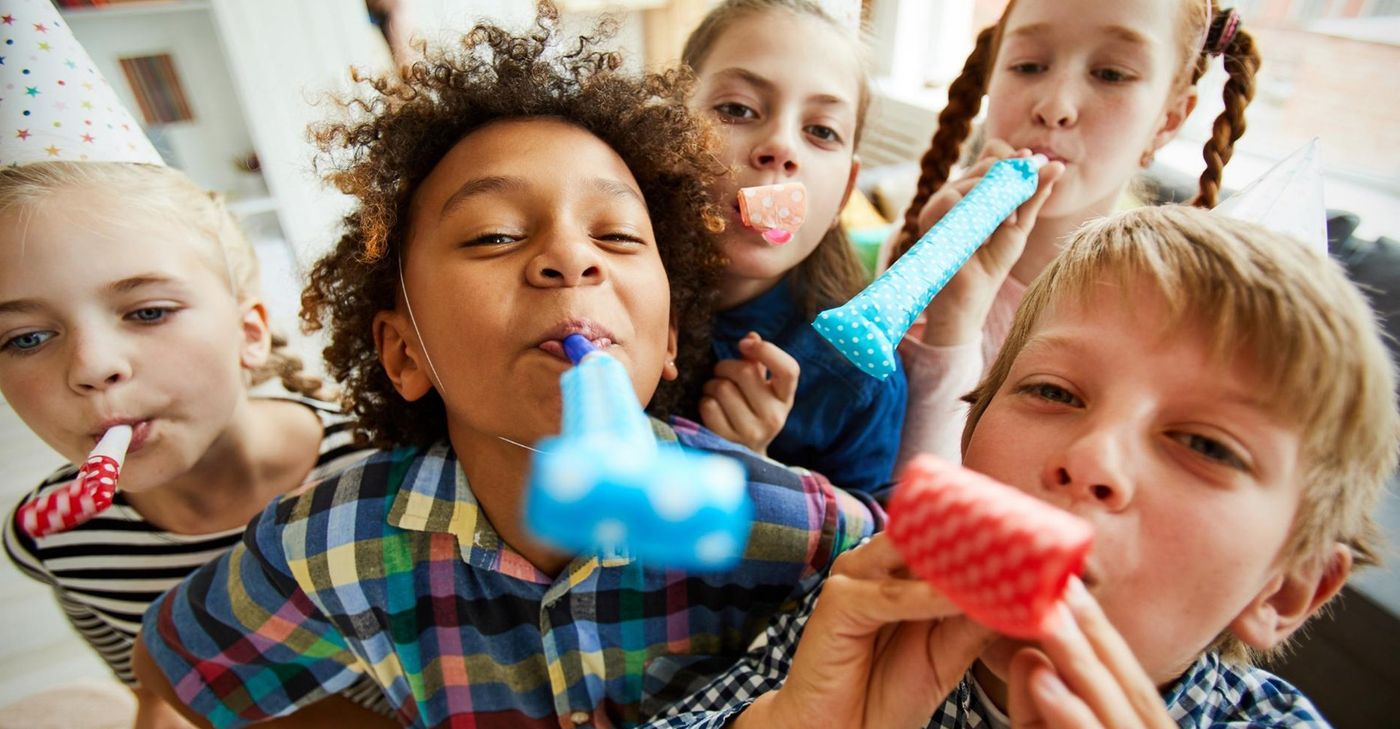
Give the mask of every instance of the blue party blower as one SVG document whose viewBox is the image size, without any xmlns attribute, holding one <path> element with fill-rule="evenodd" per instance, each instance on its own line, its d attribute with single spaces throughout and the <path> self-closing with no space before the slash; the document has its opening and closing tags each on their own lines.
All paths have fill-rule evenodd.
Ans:
<svg viewBox="0 0 1400 729">
<path fill-rule="evenodd" d="M 627 372 L 618 360 L 595 347 L 586 337 L 575 334 L 564 339 L 564 349 L 575 366 L 561 376 L 563 407 L 561 436 L 542 441 L 534 458 L 525 512 L 527 527 L 540 539 L 571 553 L 595 552 L 604 556 L 624 554 L 655 567 L 702 571 L 727 569 L 739 561 L 748 537 L 753 514 L 743 467 L 730 458 L 684 451 L 680 446 L 659 444 L 634 392 Z"/>
<path fill-rule="evenodd" d="M 1038 171 L 1047 161 L 1043 155 L 1005 159 L 992 165 L 983 179 L 913 246 L 867 288 L 843 306 L 821 312 L 811 326 L 862 371 L 883 380 L 895 371 L 896 346 L 930 301 L 1011 213 L 1034 194 L 1038 186 Z"/>
</svg>

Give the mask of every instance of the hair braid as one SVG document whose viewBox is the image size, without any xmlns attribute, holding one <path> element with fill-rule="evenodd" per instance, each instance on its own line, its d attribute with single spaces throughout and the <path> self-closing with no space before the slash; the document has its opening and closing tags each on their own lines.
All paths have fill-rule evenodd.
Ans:
<svg viewBox="0 0 1400 729">
<path fill-rule="evenodd" d="M 1246 131 L 1245 109 L 1255 94 L 1255 78 L 1261 63 L 1261 58 L 1251 36 L 1242 29 L 1234 35 L 1224 53 L 1224 64 L 1229 77 L 1222 92 L 1225 108 L 1213 123 L 1212 134 L 1205 144 L 1203 152 L 1206 167 L 1199 179 L 1199 192 L 1192 204 L 1199 207 L 1210 208 L 1217 205 L 1224 166 L 1231 160 L 1235 143 Z"/>
<path fill-rule="evenodd" d="M 271 349 L 267 362 L 253 373 L 253 384 L 258 384 L 276 376 L 287 391 L 315 399 L 332 400 L 336 390 L 327 388 L 323 379 L 304 371 L 304 364 L 301 358 L 290 351 L 288 337 L 274 331 L 271 335 Z"/>
</svg>

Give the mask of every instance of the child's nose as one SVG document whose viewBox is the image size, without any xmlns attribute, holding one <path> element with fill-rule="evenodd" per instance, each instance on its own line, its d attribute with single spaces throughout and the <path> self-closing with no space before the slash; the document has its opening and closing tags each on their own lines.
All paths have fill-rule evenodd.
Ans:
<svg viewBox="0 0 1400 729">
<path fill-rule="evenodd" d="M 1041 475 L 1042 486 L 1055 502 L 1089 502 L 1097 504 L 1110 511 L 1117 511 L 1127 506 L 1133 496 L 1133 488 L 1127 466 L 1129 459 L 1124 447 L 1111 431 L 1099 430 L 1082 436 L 1045 465 Z"/>
<path fill-rule="evenodd" d="M 775 131 L 756 144 L 751 151 L 751 165 L 760 170 L 774 170 L 785 176 L 790 176 L 796 173 L 799 167 L 794 148 L 793 143 L 781 133 Z"/>
<path fill-rule="evenodd" d="M 1041 87 L 1043 92 L 1031 111 L 1038 125 L 1055 128 L 1070 128 L 1077 122 L 1077 107 L 1075 82 L 1070 79 L 1055 77 Z"/>
<path fill-rule="evenodd" d="M 527 279 L 530 284 L 539 287 L 568 287 L 599 284 L 606 278 L 601 258 L 591 239 L 585 236 L 575 239 L 549 241 L 532 261 L 527 271 Z"/>
<path fill-rule="evenodd" d="M 132 374 L 131 362 L 119 352 L 118 343 L 109 338 L 105 338 L 90 334 L 72 333 L 69 369 L 70 387 L 81 394 L 100 392 L 129 379 Z"/>
</svg>

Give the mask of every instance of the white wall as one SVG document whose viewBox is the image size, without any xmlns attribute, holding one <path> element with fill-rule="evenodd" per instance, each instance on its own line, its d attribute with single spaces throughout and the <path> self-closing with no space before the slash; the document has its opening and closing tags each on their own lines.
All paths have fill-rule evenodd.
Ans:
<svg viewBox="0 0 1400 729">
<path fill-rule="evenodd" d="M 168 161 L 186 171 L 196 182 L 210 189 L 228 192 L 236 189 L 238 175 L 231 160 L 254 149 L 207 6 L 196 9 L 127 15 L 92 12 L 67 14 L 66 18 L 75 35 L 123 102 L 141 122 L 139 107 L 119 63 L 118 58 L 170 53 L 195 120 L 162 126 L 158 146 L 173 152 L 175 159 Z"/>
</svg>

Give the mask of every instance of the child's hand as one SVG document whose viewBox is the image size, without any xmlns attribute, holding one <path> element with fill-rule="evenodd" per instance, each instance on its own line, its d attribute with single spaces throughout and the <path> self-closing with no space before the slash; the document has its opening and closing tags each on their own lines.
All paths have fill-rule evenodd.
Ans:
<svg viewBox="0 0 1400 729">
<path fill-rule="evenodd" d="M 699 403 L 699 412 L 704 425 L 722 437 L 745 446 L 757 453 L 766 455 L 766 448 L 782 430 L 794 403 L 800 369 L 796 360 L 776 345 L 765 341 L 755 332 L 750 332 L 738 344 L 743 359 L 723 360 L 716 365 L 714 378 L 705 383 L 704 396 Z"/>
<path fill-rule="evenodd" d="M 1039 211 L 1052 192 L 1055 182 L 1064 171 L 1064 163 L 1052 162 L 1039 169 L 1039 185 L 1035 194 L 1008 217 L 934 298 L 927 309 L 922 341 L 933 346 L 951 346 L 973 341 L 979 334 L 998 291 L 1023 252 L 1028 235 L 1035 225 Z M 919 215 L 920 236 L 929 230 L 980 181 L 994 163 L 1006 158 L 1030 155 L 1029 150 L 1014 150 L 1002 140 L 988 140 L 979 161 L 961 177 L 946 184 L 930 197 Z"/>
<path fill-rule="evenodd" d="M 909 577 L 901 556 L 885 534 L 878 534 L 868 543 L 838 557 L 805 628 L 783 687 L 760 698 L 738 717 L 736 727 L 779 728 L 825 726 L 913 729 L 924 726 L 938 705 L 951 693 L 993 634 L 956 613 L 957 609 L 929 584 Z"/>
<path fill-rule="evenodd" d="M 1008 711 L 1014 728 L 1023 729 L 1050 727 L 1174 728 L 1178 725 L 1169 716 L 1159 692 L 1137 660 L 1133 652 L 1077 578 L 1072 578 L 1060 619 L 1052 633 L 1041 641 L 1041 650 L 1026 648 L 1015 656 L 1010 666 Z"/>
</svg>

